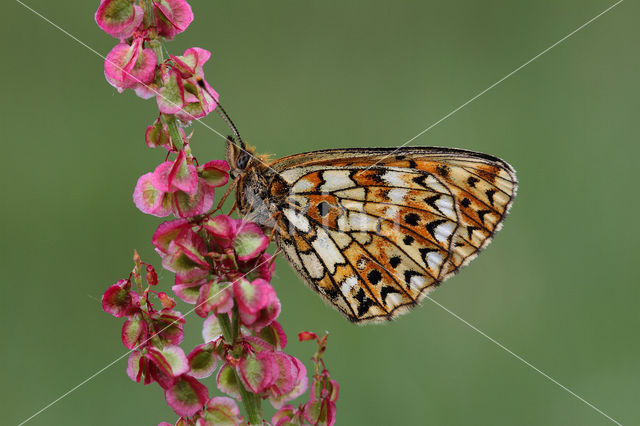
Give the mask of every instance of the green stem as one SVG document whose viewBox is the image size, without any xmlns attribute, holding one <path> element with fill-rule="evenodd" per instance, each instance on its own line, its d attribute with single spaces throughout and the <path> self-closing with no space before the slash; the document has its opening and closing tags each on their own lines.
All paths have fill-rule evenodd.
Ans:
<svg viewBox="0 0 640 426">
<path fill-rule="evenodd" d="M 171 140 L 176 148 L 176 149 L 180 150 L 183 144 L 183 140 L 180 132 L 178 126 L 177 121 L 174 115 L 162 114 L 163 120 L 167 127 Z"/>
<path fill-rule="evenodd" d="M 237 372 L 234 368 L 234 373 L 241 396 L 242 402 L 248 415 L 249 424 L 256 425 L 263 424 L 262 417 L 261 402 L 258 396 L 250 392 L 246 389 L 241 381 Z M 225 339 L 228 344 L 234 344 L 237 338 L 238 327 L 237 322 L 238 315 L 237 310 L 234 310 L 234 317 L 233 326 L 228 314 L 219 314 L 217 317 Z"/>
<path fill-rule="evenodd" d="M 232 325 L 232 329 L 231 330 L 234 341 L 236 340 L 239 334 L 240 327 L 239 322 L 239 314 L 237 304 L 234 304 L 233 311 Z"/>
<path fill-rule="evenodd" d="M 261 402 L 256 394 L 248 392 L 240 380 L 238 373 L 234 370 L 235 377 L 240 391 L 242 401 L 246 411 L 247 411 L 248 421 L 249 425 L 259 425 L 263 424 L 261 412 Z"/>
<path fill-rule="evenodd" d="M 231 327 L 231 323 L 228 314 L 218 314 L 217 317 L 219 323 L 222 330 L 225 341 L 230 345 L 234 345 L 235 341 L 232 336 Z"/>
</svg>

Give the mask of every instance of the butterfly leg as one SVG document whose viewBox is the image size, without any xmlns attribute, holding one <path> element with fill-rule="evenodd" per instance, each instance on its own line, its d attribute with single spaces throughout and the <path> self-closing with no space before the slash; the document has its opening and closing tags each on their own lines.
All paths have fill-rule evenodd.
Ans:
<svg viewBox="0 0 640 426">
<path fill-rule="evenodd" d="M 236 186 L 237 184 L 237 180 L 233 180 L 226 190 L 215 209 L 208 214 L 212 214 L 218 211 L 222 208 L 222 206 L 230 194 Z M 235 210 L 236 206 L 236 202 L 234 202 L 233 208 L 229 214 Z"/>
</svg>

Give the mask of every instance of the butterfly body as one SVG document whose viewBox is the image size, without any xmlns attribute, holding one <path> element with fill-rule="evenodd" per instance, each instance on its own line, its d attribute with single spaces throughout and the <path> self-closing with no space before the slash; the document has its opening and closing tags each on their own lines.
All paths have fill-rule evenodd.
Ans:
<svg viewBox="0 0 640 426">
<path fill-rule="evenodd" d="M 517 185 L 514 170 L 505 162 L 495 157 L 469 151 L 436 147 L 333 149 L 292 155 L 272 162 L 247 155 L 246 151 L 229 142 L 226 156 L 237 182 L 236 201 L 242 216 L 274 231 L 276 242 L 291 264 L 310 287 L 353 322 L 373 322 L 390 319 L 416 305 L 430 291 L 476 256 L 490 241 L 500 227 L 515 195 Z"/>
</svg>

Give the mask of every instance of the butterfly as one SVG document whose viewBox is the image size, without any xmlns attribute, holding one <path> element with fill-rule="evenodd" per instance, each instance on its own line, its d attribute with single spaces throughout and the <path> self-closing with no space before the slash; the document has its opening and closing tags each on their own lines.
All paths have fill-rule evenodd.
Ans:
<svg viewBox="0 0 640 426">
<path fill-rule="evenodd" d="M 266 156 L 255 157 L 253 149 L 246 146 L 223 109 L 221 114 L 241 143 L 236 143 L 232 137 L 227 138 L 226 157 L 236 189 L 236 205 L 244 218 L 272 231 L 276 244 L 309 287 L 354 323 L 380 322 L 391 319 L 413 308 L 432 290 L 477 256 L 501 227 L 516 194 L 517 181 L 514 169 L 506 162 L 493 156 L 466 150 L 436 147 L 369 148 L 331 149 L 295 154 L 271 162 Z"/>
</svg>

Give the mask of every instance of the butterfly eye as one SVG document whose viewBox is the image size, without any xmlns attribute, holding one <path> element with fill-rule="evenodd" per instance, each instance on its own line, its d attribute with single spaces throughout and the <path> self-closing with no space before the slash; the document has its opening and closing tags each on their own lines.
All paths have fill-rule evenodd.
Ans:
<svg viewBox="0 0 640 426">
<path fill-rule="evenodd" d="M 236 162 L 236 168 L 239 169 L 245 169 L 250 159 L 250 154 L 246 152 L 243 152 L 238 158 Z"/>
</svg>

